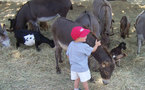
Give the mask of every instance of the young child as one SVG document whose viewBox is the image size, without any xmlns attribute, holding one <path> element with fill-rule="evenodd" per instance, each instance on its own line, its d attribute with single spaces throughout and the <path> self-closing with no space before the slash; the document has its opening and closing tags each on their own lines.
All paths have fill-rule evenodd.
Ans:
<svg viewBox="0 0 145 90">
<path fill-rule="evenodd" d="M 82 28 L 81 26 L 77 26 L 73 28 L 71 33 L 71 37 L 72 37 L 74 41 L 71 42 L 68 47 L 66 54 L 68 56 L 71 67 L 71 80 L 75 80 L 74 83 L 74 90 L 80 90 L 79 87 L 79 82 L 81 81 L 83 84 L 83 86 L 85 90 L 89 90 L 87 81 L 90 80 L 91 77 L 90 72 L 88 65 L 88 56 L 90 56 L 92 52 L 95 52 L 97 48 L 97 47 L 101 45 L 100 41 L 97 41 L 96 39 L 95 46 L 93 48 L 88 45 L 88 44 L 82 42 L 85 42 L 87 38 L 88 33 L 89 35 L 90 30 Z"/>
</svg>

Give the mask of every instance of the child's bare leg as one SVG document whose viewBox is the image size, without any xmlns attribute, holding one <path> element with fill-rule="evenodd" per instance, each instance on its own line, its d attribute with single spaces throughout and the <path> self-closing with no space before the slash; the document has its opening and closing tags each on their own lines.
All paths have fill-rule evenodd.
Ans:
<svg viewBox="0 0 145 90">
<path fill-rule="evenodd" d="M 78 89 L 79 87 L 80 78 L 79 78 L 75 80 L 74 85 L 74 89 Z"/>
<path fill-rule="evenodd" d="M 89 90 L 88 84 L 87 80 L 86 82 L 83 82 L 83 84 L 84 90 Z"/>
</svg>

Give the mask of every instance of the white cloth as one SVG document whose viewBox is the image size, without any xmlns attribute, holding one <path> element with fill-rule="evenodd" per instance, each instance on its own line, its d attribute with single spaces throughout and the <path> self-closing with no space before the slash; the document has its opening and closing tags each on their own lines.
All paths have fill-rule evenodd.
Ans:
<svg viewBox="0 0 145 90">
<path fill-rule="evenodd" d="M 71 71 L 71 80 L 75 80 L 79 78 L 80 78 L 81 83 L 82 82 L 85 82 L 89 80 L 90 80 L 91 76 L 90 74 L 90 70 L 89 70 L 85 72 L 77 72 Z"/>
</svg>

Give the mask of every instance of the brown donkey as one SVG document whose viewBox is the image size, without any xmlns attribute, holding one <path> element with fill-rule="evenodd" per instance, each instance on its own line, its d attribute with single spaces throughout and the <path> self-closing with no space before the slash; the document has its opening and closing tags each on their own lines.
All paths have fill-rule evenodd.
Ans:
<svg viewBox="0 0 145 90">
<path fill-rule="evenodd" d="M 73 40 L 71 36 L 71 31 L 73 27 L 77 26 L 81 26 L 81 24 L 72 21 L 62 17 L 58 18 L 53 24 L 52 27 L 52 31 L 53 35 L 56 48 L 55 52 L 56 62 L 56 69 L 57 73 L 61 73 L 61 70 L 58 64 L 58 62 L 62 62 L 61 55 L 62 48 L 63 49 L 67 50 L 67 47 L 72 40 Z M 99 63 L 99 70 L 104 84 L 108 84 L 109 82 L 109 78 L 110 80 L 113 70 L 114 72 L 114 67 L 115 65 L 112 58 L 111 57 L 105 49 L 101 46 L 99 46 L 97 50 L 95 51 L 97 52 L 92 53 L 92 55 Z M 95 44 L 95 40 L 97 39 L 96 35 L 95 35 L 91 33 L 90 33 L 87 38 L 87 39 L 86 43 L 93 47 Z"/>
<path fill-rule="evenodd" d="M 11 29 L 16 29 L 14 30 L 23 29 L 27 29 L 27 25 L 26 25 L 28 22 L 32 24 L 35 30 L 39 30 L 39 27 L 38 22 L 44 22 L 52 19 L 58 16 L 66 17 L 69 10 L 72 9 L 72 4 L 70 0 L 31 0 L 33 1 L 29 1 L 23 5 L 17 13 L 15 19 L 13 21 L 13 25 L 12 23 Z"/>
<path fill-rule="evenodd" d="M 123 16 L 120 21 L 120 29 L 121 37 L 124 39 L 127 37 L 125 36 L 129 37 L 129 35 L 130 23 L 127 17 L 125 16 Z"/>
</svg>

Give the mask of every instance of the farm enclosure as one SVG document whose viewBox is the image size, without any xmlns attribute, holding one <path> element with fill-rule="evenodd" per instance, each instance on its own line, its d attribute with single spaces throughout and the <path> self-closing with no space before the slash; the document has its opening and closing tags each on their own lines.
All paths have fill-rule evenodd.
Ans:
<svg viewBox="0 0 145 90">
<path fill-rule="evenodd" d="M 15 47 L 15 39 L 13 33 L 8 33 L 10 37 L 12 46 L 11 48 L 4 48 L 0 47 L 0 90 L 72 90 L 73 88 L 73 81 L 70 80 L 69 62 L 65 55 L 64 51 L 62 55 L 64 61 L 60 66 L 62 70 L 62 74 L 58 75 L 55 70 L 55 63 L 54 50 L 56 50 L 51 48 L 46 44 L 44 44 L 40 45 L 41 50 L 40 52 L 36 52 L 35 47 L 27 47 L 22 45 L 18 50 Z M 112 8 L 113 12 L 113 18 L 116 22 L 113 24 L 115 35 L 111 37 L 111 45 L 110 49 L 111 49 L 116 46 L 121 42 L 123 41 L 127 43 L 127 49 L 128 50 L 124 51 L 128 55 L 127 57 L 122 59 L 121 63 L 121 67 L 117 67 L 114 72 L 112 76 L 110 84 L 106 85 L 106 86 L 101 83 L 100 76 L 99 72 L 93 72 L 92 70 L 92 74 L 95 80 L 95 83 L 89 83 L 90 90 L 144 90 L 145 88 L 145 51 L 145 46 L 142 47 L 141 53 L 140 55 L 136 55 L 137 46 L 136 37 L 136 33 L 133 24 L 135 23 L 135 19 L 138 14 L 143 10 L 145 10 L 145 5 L 133 4 L 129 2 L 115 1 L 111 1 Z M 0 5 L 0 22 L 6 24 L 7 28 L 9 28 L 9 25 L 8 18 L 12 18 L 15 16 L 16 12 L 23 3 L 19 2 L 2 2 Z M 92 10 L 92 2 L 87 1 L 83 1 L 83 2 L 73 4 L 74 10 L 70 11 L 69 12 L 67 18 L 73 20 L 75 20 L 77 16 L 79 16 L 80 13 L 85 10 Z M 125 15 L 128 17 L 131 22 L 130 35 L 130 37 L 124 40 L 120 38 L 119 33 L 119 27 L 120 23 L 119 22 L 122 16 L 124 16 Z M 48 31 L 42 31 L 43 35 L 44 35 L 49 38 L 52 38 L 50 27 Z M 52 21 L 47 22 L 51 25 L 54 22 Z M 93 58 L 92 61 L 94 61 Z"/>
</svg>

